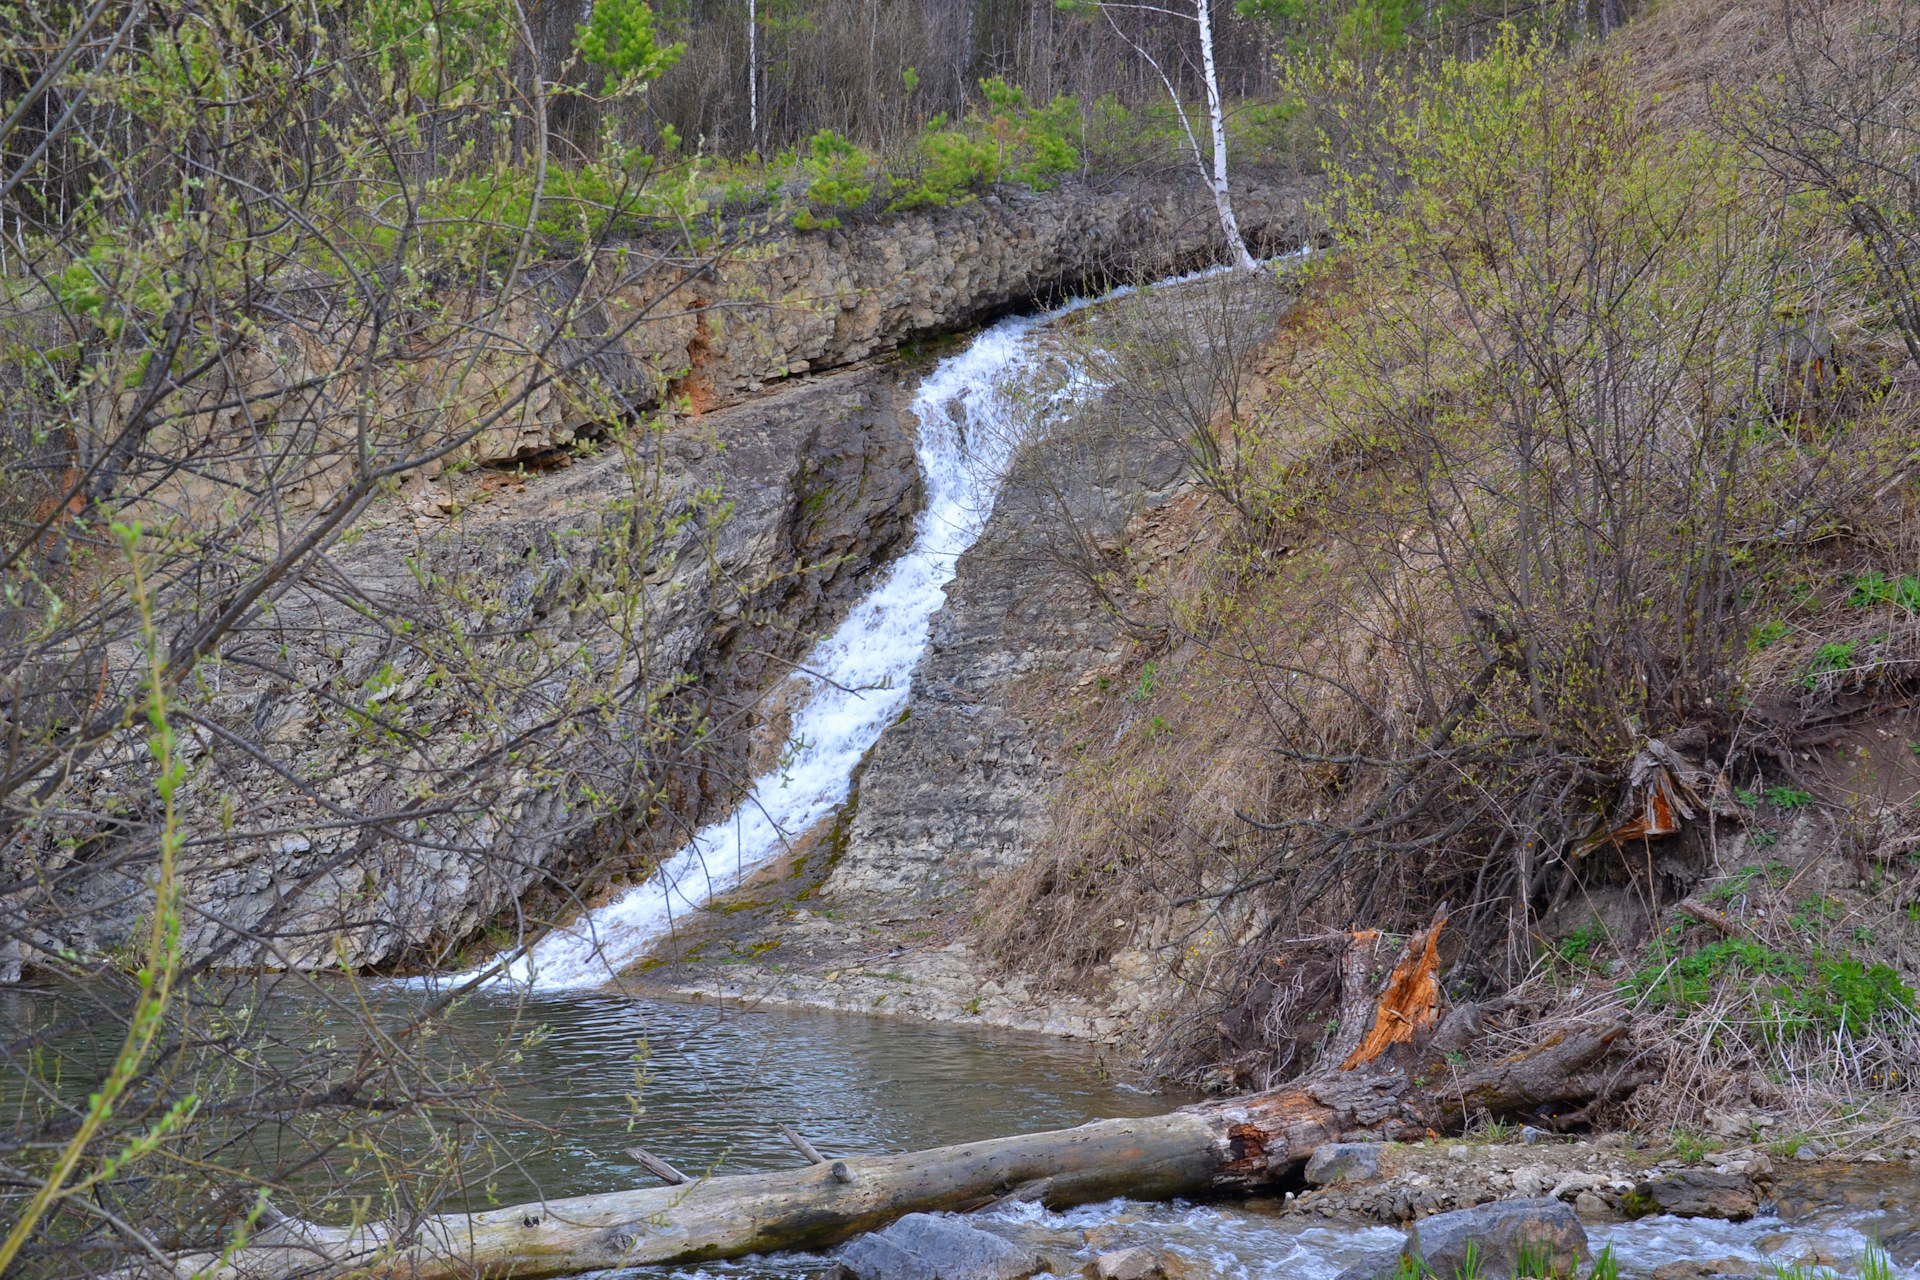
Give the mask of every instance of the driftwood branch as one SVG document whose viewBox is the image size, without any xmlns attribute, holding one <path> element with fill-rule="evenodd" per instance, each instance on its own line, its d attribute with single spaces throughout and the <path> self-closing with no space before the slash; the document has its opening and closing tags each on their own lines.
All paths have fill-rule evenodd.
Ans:
<svg viewBox="0 0 1920 1280">
<path fill-rule="evenodd" d="M 687 1176 L 669 1163 L 655 1156 L 638 1146 L 626 1147 L 626 1153 L 658 1178 L 670 1185 L 682 1185 L 691 1181 Z"/>
<path fill-rule="evenodd" d="M 1687 897 L 1678 904 L 1678 911 L 1697 922 L 1707 924 L 1727 936 L 1735 936 L 1746 931 L 1739 922 L 1694 897 Z"/>
<path fill-rule="evenodd" d="M 781 1132 L 804 1158 L 811 1164 L 817 1165 L 826 1163 L 825 1158 L 802 1136 L 785 1124 L 776 1122 Z"/>
</svg>

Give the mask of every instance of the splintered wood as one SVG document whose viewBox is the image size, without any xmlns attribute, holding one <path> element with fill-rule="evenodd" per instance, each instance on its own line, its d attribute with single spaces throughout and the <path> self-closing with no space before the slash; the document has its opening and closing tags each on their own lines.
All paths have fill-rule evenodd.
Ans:
<svg viewBox="0 0 1920 1280">
<path fill-rule="evenodd" d="M 1435 1025 L 1439 1017 L 1441 994 L 1437 976 L 1439 961 L 1437 943 L 1448 914 L 1443 905 L 1427 930 L 1410 938 L 1378 1001 L 1371 1029 L 1340 1066 L 1343 1072 L 1377 1059 L 1390 1045 L 1411 1040 L 1416 1034 Z"/>
</svg>

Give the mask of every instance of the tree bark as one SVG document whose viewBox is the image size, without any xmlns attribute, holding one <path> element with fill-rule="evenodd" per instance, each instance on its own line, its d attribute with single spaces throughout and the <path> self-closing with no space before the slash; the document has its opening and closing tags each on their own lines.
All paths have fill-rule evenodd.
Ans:
<svg viewBox="0 0 1920 1280">
<path fill-rule="evenodd" d="M 975 1209 L 1022 1187 L 1040 1188 L 1047 1206 L 1059 1208 L 1116 1197 L 1159 1199 L 1256 1192 L 1293 1177 L 1315 1148 L 1331 1140 L 1423 1138 L 1485 1112 L 1498 1116 L 1532 1115 L 1545 1105 L 1590 1101 L 1628 1082 L 1607 1064 L 1626 1028 L 1616 1023 L 1557 1036 L 1536 1049 L 1474 1072 L 1455 1073 L 1430 1049 L 1402 1043 L 1365 1069 L 1337 1071 L 1266 1093 L 1196 1104 L 1156 1118 L 1098 1121 L 1071 1129 L 968 1143 L 900 1155 L 850 1158 L 783 1172 L 704 1179 L 690 1185 L 613 1191 L 477 1213 L 439 1215 L 405 1231 L 389 1223 L 339 1229 L 277 1216 L 232 1254 L 181 1257 L 171 1274 L 223 1280 L 289 1280 L 344 1275 L 434 1280 L 504 1277 L 527 1280 L 622 1266 L 695 1263 L 779 1250 L 821 1250 L 911 1212 Z M 151 1266 L 126 1275 L 156 1274 Z"/>
<path fill-rule="evenodd" d="M 1228 176 L 1227 145 L 1222 97 L 1218 85 L 1209 0 L 1195 0 L 1211 131 L 1212 153 L 1212 174 L 1208 179 L 1229 252 L 1237 269 L 1250 272 L 1259 269 L 1247 247 L 1232 206 Z"/>
</svg>

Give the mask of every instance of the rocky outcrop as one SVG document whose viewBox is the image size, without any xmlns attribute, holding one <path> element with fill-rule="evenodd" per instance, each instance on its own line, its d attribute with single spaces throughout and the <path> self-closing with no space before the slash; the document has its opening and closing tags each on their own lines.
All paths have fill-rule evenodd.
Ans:
<svg viewBox="0 0 1920 1280">
<path fill-rule="evenodd" d="M 192 772 L 183 798 L 189 834 L 183 869 L 190 948 L 238 963 L 379 965 L 448 954 L 499 917 L 524 919 L 624 872 L 643 869 L 660 812 L 691 822 L 730 802 L 756 718 L 754 704 L 910 535 L 919 504 L 909 368 L 859 370 L 630 438 L 544 476 L 467 470 L 454 476 L 445 511 L 388 503 L 322 567 L 280 598 L 269 618 L 231 643 L 178 713 L 191 719 Z M 64 903 L 62 944 L 108 948 L 133 927 L 148 897 L 109 863 Z M 108 812 L 145 779 L 135 737 L 133 756 L 86 779 L 90 801 Z M 699 737 L 697 769 L 675 765 L 688 734 Z M 663 800 L 637 813 L 617 799 L 650 791 Z M 245 940 L 272 920 L 272 949 Z"/>
<path fill-rule="evenodd" d="M 1138 178 L 1102 183 L 1068 180 L 1046 193 L 1006 187 L 965 203 L 890 215 L 829 231 L 780 231 L 767 241 L 697 267 L 669 257 L 621 295 L 630 307 L 652 306 L 654 316 L 628 343 L 634 362 L 701 403 L 725 403 L 792 374 L 845 365 L 918 338 L 959 330 L 1042 301 L 1099 291 L 1114 284 L 1162 278 L 1223 260 L 1224 243 L 1210 194 L 1184 173 L 1172 178 Z M 1310 238 L 1309 183 L 1289 178 L 1238 182 L 1234 196 L 1241 226 L 1257 255 L 1294 249 Z M 616 328 L 623 322 L 618 298 L 595 321 Z M 644 400 L 651 388 L 635 379 L 632 394 Z"/>
<path fill-rule="evenodd" d="M 1168 572 L 1192 545 L 1208 499 L 1188 472 L 1186 444 L 1170 422 L 1143 424 L 1126 398 L 1109 392 L 1063 394 L 1063 370 L 1149 326 L 1132 304 L 1086 311 L 1055 328 L 1022 401 L 1049 406 L 1010 461 L 978 542 L 962 555 L 913 675 L 906 712 L 883 733 L 860 769 L 855 797 L 830 832 L 766 873 L 659 949 L 640 981 L 675 992 L 945 1018 L 1109 1040 L 1124 1032 L 1139 1003 L 1158 997 L 1152 974 L 1127 979 L 1136 1005 L 1063 995 L 983 958 L 964 924 L 988 910 L 981 887 L 1025 865 L 1049 816 L 1048 796 L 1071 755 L 1058 730 L 1060 707 L 1105 689 L 1151 633 L 1152 620 L 1127 617 L 1102 602 L 1103 583 Z M 1204 323 L 1216 305 L 1249 306 L 1249 297 L 1197 285 L 1140 300 L 1161 337 Z M 998 429 L 971 397 L 965 404 L 968 431 Z M 1285 292 L 1256 294 L 1269 318 L 1285 308 Z"/>
</svg>

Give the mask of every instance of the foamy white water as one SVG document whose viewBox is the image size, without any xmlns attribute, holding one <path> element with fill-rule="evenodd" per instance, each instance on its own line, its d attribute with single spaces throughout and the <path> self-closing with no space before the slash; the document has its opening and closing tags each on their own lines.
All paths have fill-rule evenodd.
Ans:
<svg viewBox="0 0 1920 1280">
<path fill-rule="evenodd" d="M 716 892 L 732 886 L 848 799 L 852 769 L 906 704 L 912 671 L 928 639 L 930 617 L 942 604 L 958 558 L 977 538 L 991 506 L 995 481 L 1021 425 L 1005 387 L 1038 359 L 1037 328 L 1085 302 L 1076 302 L 1044 315 L 1008 318 L 981 332 L 965 351 L 938 363 L 921 385 L 912 406 L 919 422 L 918 459 L 924 478 L 926 500 L 910 549 L 885 570 L 879 584 L 801 664 L 813 691 L 794 721 L 786 765 L 760 777 L 732 815 L 701 830 L 645 883 L 546 937 L 506 967 L 506 979 L 551 990 L 602 985 L 666 934 L 676 918 L 704 906 Z"/>
</svg>

